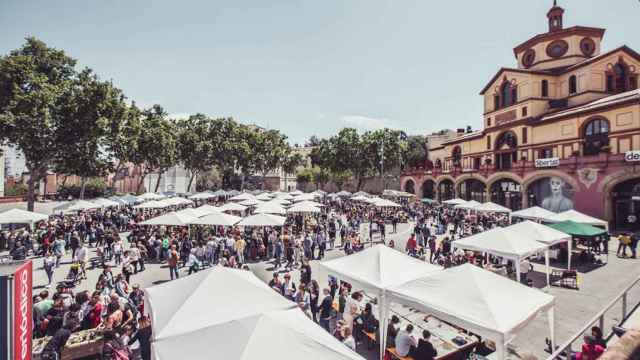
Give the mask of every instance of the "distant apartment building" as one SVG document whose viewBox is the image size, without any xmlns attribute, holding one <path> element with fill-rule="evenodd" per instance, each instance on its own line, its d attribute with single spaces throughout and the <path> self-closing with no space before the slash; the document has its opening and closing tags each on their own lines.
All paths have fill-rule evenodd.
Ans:
<svg viewBox="0 0 640 360">
<path fill-rule="evenodd" d="M 187 170 L 182 166 L 174 166 L 162 174 L 160 178 L 160 183 L 158 187 L 158 192 L 163 193 L 170 193 L 183 194 L 193 192 L 195 192 L 196 184 L 196 178 L 192 182 L 191 187 L 189 187 L 189 183 L 191 176 L 191 172 Z M 144 185 L 147 191 L 153 192 L 156 188 L 158 177 L 158 173 L 151 173 L 145 178 Z"/>
</svg>

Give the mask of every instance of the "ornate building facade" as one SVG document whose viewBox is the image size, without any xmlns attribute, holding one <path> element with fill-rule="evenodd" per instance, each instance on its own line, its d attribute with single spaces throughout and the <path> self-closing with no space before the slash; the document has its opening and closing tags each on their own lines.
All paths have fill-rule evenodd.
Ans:
<svg viewBox="0 0 640 360">
<path fill-rule="evenodd" d="M 640 222 L 640 91 L 638 87 L 640 72 L 640 54 L 624 45 L 605 52 L 600 51 L 605 29 L 581 26 L 563 27 L 564 9 L 554 5 L 547 14 L 548 31 L 530 38 L 513 49 L 517 62 L 517 68 L 500 68 L 480 92 L 484 100 L 483 128 L 445 142 L 443 154 L 428 169 L 415 169 L 402 174 L 401 185 L 403 190 L 413 189 L 420 198 L 430 196 L 442 200 L 458 197 L 468 200 L 493 201 L 515 210 L 536 205 L 558 212 L 573 208 L 590 215 L 610 221 L 612 227 L 619 229 L 629 228 L 638 229 Z"/>
</svg>

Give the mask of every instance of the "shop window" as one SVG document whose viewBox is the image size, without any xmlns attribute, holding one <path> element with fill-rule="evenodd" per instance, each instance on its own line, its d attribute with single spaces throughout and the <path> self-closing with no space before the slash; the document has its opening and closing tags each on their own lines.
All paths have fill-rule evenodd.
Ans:
<svg viewBox="0 0 640 360">
<path fill-rule="evenodd" d="M 575 75 L 572 75 L 569 79 L 569 93 L 572 94 L 576 93 L 577 91 L 577 79 Z"/>
<path fill-rule="evenodd" d="M 596 118 L 587 123 L 584 129 L 584 155 L 597 155 L 609 145 L 609 122 L 604 118 Z"/>
<path fill-rule="evenodd" d="M 522 142 L 523 144 L 528 142 L 528 128 L 524 127 L 522 130 Z"/>
<path fill-rule="evenodd" d="M 541 89 L 542 97 L 548 97 L 548 81 L 546 80 L 542 80 L 541 87 Z"/>
</svg>

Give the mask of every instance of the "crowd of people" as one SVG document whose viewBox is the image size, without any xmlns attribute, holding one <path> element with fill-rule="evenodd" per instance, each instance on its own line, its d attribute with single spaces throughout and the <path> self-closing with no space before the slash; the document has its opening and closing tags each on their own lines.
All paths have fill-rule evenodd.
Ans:
<svg viewBox="0 0 640 360">
<path fill-rule="evenodd" d="M 452 242 L 460 238 L 510 223 L 509 216 L 496 213 L 472 214 L 452 208 L 404 201 L 402 208 L 376 208 L 361 202 L 326 197 L 319 200 L 323 205 L 321 213 L 289 215 L 283 227 L 193 226 L 189 227 L 141 226 L 140 222 L 162 214 L 164 210 L 137 209 L 131 206 L 96 210 L 70 215 L 53 215 L 34 229 L 26 228 L 0 232 L 0 247 L 6 246 L 12 259 L 40 258 L 48 279 L 47 287 L 34 297 L 34 337 L 52 336 L 43 353 L 43 359 L 58 359 L 66 341 L 72 333 L 83 330 L 100 329 L 105 340 L 103 352 L 105 359 L 134 358 L 130 346 L 136 342 L 135 355 L 147 360 L 150 355 L 149 343 L 151 336 L 150 323 L 144 312 L 144 293 L 137 284 L 131 285 L 131 277 L 146 270 L 145 263 L 164 263 L 169 270 L 168 279 L 180 278 L 180 270 L 185 268 L 190 275 L 206 267 L 217 266 L 248 269 L 248 263 L 266 261 L 273 263 L 273 277 L 268 285 L 296 303 L 310 318 L 352 348 L 366 340 L 364 333 L 377 333 L 379 323 L 372 311 L 372 303 L 363 301 L 362 293 L 352 292 L 349 285 L 330 278 L 328 287 L 322 288 L 313 276 L 310 261 L 323 259 L 327 251 L 342 251 L 346 254 L 361 251 L 368 243 L 380 242 L 392 247 L 399 247 L 392 238 L 387 242 L 387 230 L 396 233 L 398 223 L 411 221 L 412 225 L 404 248 L 399 250 L 446 268 L 469 262 L 482 266 L 494 266 L 502 260 L 453 249 Z M 416 359 L 432 359 L 437 355 L 429 340 L 431 335 L 427 330 L 418 335 L 410 325 L 399 330 L 397 319 L 390 318 L 387 342 L 395 347 L 398 354 Z M 55 292 L 50 292 L 55 273 L 67 253 L 71 258 L 71 267 L 65 279 L 57 284 Z M 92 291 L 73 291 L 74 287 L 85 279 L 88 270 L 102 271 Z M 506 267 L 520 266 L 525 277 L 530 264 L 507 264 Z M 293 270 L 301 272 L 299 284 L 294 283 L 291 274 Z M 221 205 L 217 199 L 210 205 Z"/>
</svg>

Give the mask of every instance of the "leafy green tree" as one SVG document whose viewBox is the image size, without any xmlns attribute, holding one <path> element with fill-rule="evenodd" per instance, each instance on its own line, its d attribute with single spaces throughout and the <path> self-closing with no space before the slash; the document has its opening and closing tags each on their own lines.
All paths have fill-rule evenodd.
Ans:
<svg viewBox="0 0 640 360">
<path fill-rule="evenodd" d="M 57 173 L 77 175 L 81 180 L 79 197 L 83 200 L 85 193 L 85 184 L 87 179 L 106 176 L 113 167 L 112 159 L 108 152 L 110 143 L 108 136 L 109 130 L 118 126 L 117 124 L 123 121 L 123 115 L 126 111 L 126 107 L 123 103 L 122 92 L 109 82 L 101 82 L 91 70 L 85 69 L 79 74 L 63 97 L 62 105 L 63 111 L 63 120 L 56 132 L 59 151 L 55 160 L 55 168 Z"/>
<path fill-rule="evenodd" d="M 256 134 L 254 147 L 251 149 L 254 153 L 253 159 L 255 162 L 254 167 L 263 177 L 262 186 L 264 186 L 264 180 L 267 174 L 277 169 L 286 157 L 289 151 L 289 147 L 286 136 L 277 130 L 267 130 Z"/>
<path fill-rule="evenodd" d="M 211 156 L 213 149 L 213 144 L 208 135 L 213 121 L 203 114 L 197 114 L 191 116 L 185 120 L 177 121 L 177 140 L 176 145 L 177 155 L 177 159 L 191 174 L 187 189 L 190 189 L 194 179 L 197 175 L 209 171 L 213 165 L 213 160 Z"/>
<path fill-rule="evenodd" d="M 300 153 L 293 153 L 289 152 L 285 157 L 282 163 L 282 169 L 284 173 L 285 177 L 285 189 L 287 188 L 287 184 L 288 174 L 294 174 L 298 168 L 304 165 L 304 159 Z"/>
<path fill-rule="evenodd" d="M 311 168 L 303 168 L 298 171 L 296 178 L 296 182 L 299 184 L 305 184 L 305 185 L 314 181 L 313 176 L 313 172 Z"/>
<path fill-rule="evenodd" d="M 328 170 L 326 169 L 315 166 L 311 169 L 312 171 L 313 182 L 315 183 L 316 189 L 317 190 L 321 187 L 323 187 L 330 179 L 330 174 Z"/>
<path fill-rule="evenodd" d="M 162 174 L 168 169 L 176 164 L 176 146 L 175 129 L 172 123 L 167 119 L 167 115 L 163 108 L 159 105 L 154 105 L 149 109 L 142 111 L 142 126 L 143 130 L 140 135 L 136 147 L 137 150 L 132 162 L 139 167 L 141 171 L 141 176 L 137 188 L 137 192 L 140 192 L 146 176 L 156 171 L 158 172 L 158 177 L 154 192 L 158 190 Z"/>
<path fill-rule="evenodd" d="M 114 101 L 113 106 L 115 110 L 114 115 L 109 123 L 109 131 L 107 137 L 109 152 L 111 157 L 111 161 L 115 164 L 111 187 L 113 188 L 123 168 L 129 164 L 134 162 L 137 152 L 137 148 L 142 131 L 141 115 L 141 111 L 134 102 L 128 107 L 123 96 L 118 101 Z M 122 121 L 117 121 L 119 117 Z"/>
<path fill-rule="evenodd" d="M 424 166 L 428 158 L 428 145 L 424 136 L 417 135 L 415 136 L 410 136 L 406 139 L 407 144 L 402 153 L 402 162 L 403 168 L 405 167 L 414 168 L 420 166 Z"/>
<path fill-rule="evenodd" d="M 25 156 L 25 164 L 29 172 L 27 199 L 27 210 L 33 210 L 35 201 L 35 184 L 42 179 L 58 154 L 59 144 L 57 130 L 64 119 L 62 97 L 72 85 L 76 74 L 75 67 L 76 61 L 60 50 L 48 47 L 45 43 L 35 38 L 27 38 L 25 44 L 19 49 L 12 51 L 7 55 L 0 57 L 0 141 L 5 140 L 19 148 Z"/>
</svg>

